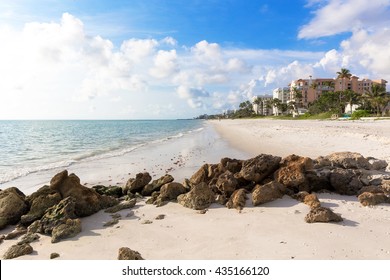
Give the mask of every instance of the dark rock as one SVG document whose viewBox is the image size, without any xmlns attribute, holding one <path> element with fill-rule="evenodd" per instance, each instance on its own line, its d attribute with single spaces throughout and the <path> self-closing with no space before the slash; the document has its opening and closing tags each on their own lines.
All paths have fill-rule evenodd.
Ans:
<svg viewBox="0 0 390 280">
<path fill-rule="evenodd" d="M 236 190 L 231 196 L 229 200 L 226 204 L 227 208 L 232 209 L 230 208 L 234 208 L 238 210 L 242 210 L 245 206 L 247 198 L 247 192 L 245 189 L 241 188 L 241 189 Z"/>
<path fill-rule="evenodd" d="M 252 181 L 256 183 L 260 183 L 268 176 L 272 174 L 279 168 L 279 164 L 281 160 L 281 157 L 264 154 L 262 154 L 256 157 L 242 162 L 242 167 L 238 175 L 248 181 Z"/>
<path fill-rule="evenodd" d="M 342 217 L 339 215 L 334 213 L 331 209 L 324 207 L 318 207 L 316 208 L 312 208 L 308 214 L 306 215 L 305 220 L 308 223 L 313 223 L 320 222 L 324 223 L 333 222 L 339 222 L 343 221 Z"/>
<path fill-rule="evenodd" d="M 129 249 L 131 248 L 126 247 L 122 247 L 119 249 L 118 256 L 117 260 L 144 260 L 139 252 Z"/>
<path fill-rule="evenodd" d="M 15 224 L 19 222 L 22 215 L 28 211 L 28 204 L 25 199 L 25 195 L 21 191 L 14 187 L 13 187 L 0 191 L 0 230 L 11 224 Z"/>
<path fill-rule="evenodd" d="M 219 169 L 221 173 L 224 172 L 228 171 L 234 174 L 240 171 L 242 167 L 242 160 L 233 159 L 229 158 L 222 158 L 218 166 L 218 170 Z"/>
<path fill-rule="evenodd" d="M 104 210 L 104 212 L 109 213 L 115 213 L 122 210 L 127 209 L 133 208 L 136 204 L 136 201 L 138 201 L 134 198 L 128 201 L 124 201 L 118 204 Z"/>
<path fill-rule="evenodd" d="M 5 259 L 13 259 L 24 255 L 31 254 L 33 251 L 33 249 L 30 244 L 24 244 L 20 245 L 14 245 L 9 248 L 5 253 L 3 257 Z"/>
<path fill-rule="evenodd" d="M 190 191 L 181 184 L 176 182 L 172 182 L 162 186 L 160 190 L 160 194 L 157 198 L 155 202 L 153 204 L 158 205 L 156 206 L 161 206 L 165 205 L 168 201 L 176 200 L 179 195 L 187 193 L 188 191 Z"/>
<path fill-rule="evenodd" d="M 372 170 L 385 171 L 388 165 L 388 163 L 384 160 L 377 159 L 372 157 L 368 157 L 367 159 L 369 163 Z"/>
<path fill-rule="evenodd" d="M 291 189 L 295 191 L 310 191 L 310 187 L 308 179 L 306 177 L 306 172 L 313 169 L 313 163 L 311 159 L 307 157 L 303 157 L 295 155 L 291 155 L 281 160 L 281 167 L 275 172 L 274 176 L 276 181 Z"/>
<path fill-rule="evenodd" d="M 60 257 L 60 254 L 53 252 L 55 253 L 51 253 L 50 255 L 50 259 L 54 259 Z"/>
<path fill-rule="evenodd" d="M 44 215 L 39 222 L 38 232 L 51 235 L 54 228 L 62 224 L 66 224 L 68 219 L 76 219 L 77 217 L 75 213 L 75 198 L 71 197 L 67 197 L 62 200 L 56 205 L 48 209 Z M 34 224 L 30 225 L 33 226 Z"/>
<path fill-rule="evenodd" d="M 53 228 L 52 233 L 52 237 L 51 242 L 54 243 L 58 242 L 63 239 L 70 238 L 75 236 L 82 231 L 81 224 L 81 220 L 77 218 L 78 219 L 67 219 L 64 224 L 61 224 Z"/>
<path fill-rule="evenodd" d="M 38 234 L 34 233 L 28 233 L 22 237 L 22 239 L 16 244 L 20 245 L 28 243 L 32 243 L 32 242 L 37 240 L 41 237 Z"/>
<path fill-rule="evenodd" d="M 233 173 L 229 171 L 225 171 L 224 173 L 219 176 L 217 182 L 216 181 L 216 186 L 219 192 L 226 195 L 226 197 L 230 197 L 236 189 L 238 186 L 238 180 L 235 178 Z"/>
<path fill-rule="evenodd" d="M 119 219 L 117 218 L 115 218 L 109 221 L 104 223 L 103 226 L 104 227 L 109 227 L 114 225 L 118 223 L 119 221 Z"/>
<path fill-rule="evenodd" d="M 227 201 L 228 203 L 228 197 L 227 199 L 226 195 L 222 194 L 217 194 L 215 197 L 215 202 L 222 205 L 226 205 Z"/>
<path fill-rule="evenodd" d="M 332 169 L 330 176 L 330 181 L 331 185 L 335 191 L 336 192 L 342 195 L 356 195 L 363 186 L 363 185 L 358 178 L 360 174 L 361 173 L 357 170 L 345 169 L 337 168 L 333 170 Z"/>
<path fill-rule="evenodd" d="M 318 170 L 306 171 L 305 176 L 307 180 L 310 190 L 310 191 L 314 192 L 318 192 L 324 190 L 334 191 L 334 190 L 330 183 L 330 170 L 328 169 L 316 169 Z"/>
<path fill-rule="evenodd" d="M 27 233 L 27 229 L 23 227 L 16 227 L 13 231 L 7 234 L 6 234 L 4 239 L 7 240 L 14 239 L 18 237 Z"/>
<path fill-rule="evenodd" d="M 109 187 L 102 185 L 97 185 L 92 187 L 97 193 L 101 195 L 112 196 L 118 198 L 123 196 L 123 192 L 121 187 L 117 186 L 109 186 Z"/>
<path fill-rule="evenodd" d="M 160 192 L 156 192 L 158 191 L 154 192 L 153 192 L 150 198 L 146 200 L 146 202 L 144 203 L 149 204 L 154 204 L 157 200 L 158 196 L 159 198 Z"/>
<path fill-rule="evenodd" d="M 333 166 L 342 168 L 347 169 L 364 169 L 368 170 L 371 169 L 371 165 L 368 160 L 361 155 L 362 154 L 351 152 L 337 152 L 326 156 L 325 158 L 330 161 L 331 165 Z"/>
<path fill-rule="evenodd" d="M 372 206 L 383 203 L 390 203 L 390 198 L 388 197 L 383 193 L 376 193 L 368 192 L 364 192 L 358 196 L 358 199 L 360 203 L 364 206 Z"/>
<path fill-rule="evenodd" d="M 29 212 L 21 217 L 20 223 L 26 226 L 30 225 L 33 222 L 40 219 L 44 214 L 47 209 L 59 203 L 62 199 L 61 194 L 57 190 L 53 189 L 49 186 L 44 186 L 38 190 L 29 196 L 28 195 L 27 200 L 31 206 Z"/>
<path fill-rule="evenodd" d="M 197 210 L 201 210 L 209 207 L 212 202 L 213 204 L 215 197 L 214 199 L 214 194 L 211 190 L 207 185 L 206 183 L 200 183 L 200 184 L 193 186 L 193 187 L 188 193 L 180 195 L 177 197 L 178 203 L 185 207 L 190 208 Z"/>
<path fill-rule="evenodd" d="M 208 164 L 204 164 L 198 171 L 191 176 L 190 180 L 190 184 L 193 185 L 197 185 L 203 182 L 208 182 L 208 172 L 209 166 Z"/>
<path fill-rule="evenodd" d="M 79 217 L 89 216 L 90 215 L 108 207 L 110 207 L 118 203 L 118 200 L 113 197 L 98 194 L 94 189 L 88 188 L 80 184 L 80 179 L 74 174 L 68 175 L 66 170 L 56 175 L 55 175 L 51 181 L 50 187 L 60 193 L 62 198 L 71 197 L 75 198 L 75 214 Z"/>
<path fill-rule="evenodd" d="M 282 198 L 285 192 L 286 187 L 278 182 L 274 181 L 263 185 L 256 185 L 252 193 L 252 201 L 254 206 L 273 201 L 277 199 Z"/>
<path fill-rule="evenodd" d="M 154 218 L 156 219 L 154 220 L 161 220 L 165 218 L 165 215 L 164 214 L 160 214 Z"/>
<path fill-rule="evenodd" d="M 381 186 L 365 186 L 363 187 L 359 190 L 358 195 L 359 195 L 365 192 L 374 193 L 383 193 L 385 192 L 382 188 Z"/>
<path fill-rule="evenodd" d="M 156 180 L 154 180 L 149 184 L 144 187 L 141 193 L 144 196 L 150 196 L 153 192 L 158 191 L 160 191 L 160 188 L 164 185 L 168 183 L 170 183 L 174 181 L 174 178 L 169 174 L 165 174 L 165 175 Z"/>
<path fill-rule="evenodd" d="M 124 193 L 131 192 L 133 193 L 142 191 L 142 190 L 152 179 L 152 178 L 148 172 L 143 172 L 145 173 L 138 173 L 135 178 L 130 178 L 127 182 L 124 191 Z"/>
</svg>

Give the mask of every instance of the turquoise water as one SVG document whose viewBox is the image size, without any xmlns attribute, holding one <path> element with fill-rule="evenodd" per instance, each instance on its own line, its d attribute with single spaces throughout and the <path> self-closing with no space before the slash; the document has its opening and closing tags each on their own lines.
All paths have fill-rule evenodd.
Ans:
<svg viewBox="0 0 390 280">
<path fill-rule="evenodd" d="M 118 156 L 131 152 L 140 147 L 153 143 L 172 141 L 194 131 L 203 129 L 203 122 L 196 120 L 125 120 L 63 121 L 37 121 L 0 121 L 0 184 L 35 172 L 54 169 L 60 167 L 67 167 L 75 163 L 90 160 Z"/>
</svg>

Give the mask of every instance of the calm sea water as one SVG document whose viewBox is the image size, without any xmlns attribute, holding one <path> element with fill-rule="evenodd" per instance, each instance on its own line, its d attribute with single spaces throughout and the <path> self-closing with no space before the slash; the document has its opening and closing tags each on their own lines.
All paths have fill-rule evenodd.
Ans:
<svg viewBox="0 0 390 280">
<path fill-rule="evenodd" d="M 186 134 L 202 129 L 204 122 L 195 120 L 144 120 L 130 121 L 122 120 L 102 121 L 98 120 L 90 121 L 37 121 L 0 121 L 0 184 L 34 172 L 68 166 L 77 162 L 123 155 L 148 144 L 174 140 Z"/>
</svg>

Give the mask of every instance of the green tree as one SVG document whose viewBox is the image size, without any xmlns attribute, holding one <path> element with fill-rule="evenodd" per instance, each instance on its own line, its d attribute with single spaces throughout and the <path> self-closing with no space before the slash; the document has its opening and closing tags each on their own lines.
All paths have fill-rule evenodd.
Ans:
<svg viewBox="0 0 390 280">
<path fill-rule="evenodd" d="M 346 104 L 350 106 L 351 113 L 352 115 L 352 107 L 354 104 L 358 104 L 361 99 L 361 95 L 351 90 L 346 90 L 343 92 L 344 98 L 343 98 L 346 102 Z"/>
<path fill-rule="evenodd" d="M 390 98 L 384 87 L 378 84 L 372 84 L 371 88 L 364 93 L 363 97 L 365 101 L 369 103 L 372 107 L 373 108 L 373 112 L 378 116 L 384 113 L 384 111 L 385 107 L 389 104 Z"/>
</svg>

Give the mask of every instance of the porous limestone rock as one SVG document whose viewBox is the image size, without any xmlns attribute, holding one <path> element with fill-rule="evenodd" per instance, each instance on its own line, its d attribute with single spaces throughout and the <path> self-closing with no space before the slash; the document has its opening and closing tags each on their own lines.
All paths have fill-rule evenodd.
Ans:
<svg viewBox="0 0 390 280">
<path fill-rule="evenodd" d="M 363 185 L 359 179 L 360 172 L 358 170 L 348 169 L 337 168 L 333 170 L 332 169 L 330 176 L 330 181 L 331 185 L 335 191 L 335 192 L 340 194 L 343 195 L 356 195 L 363 186 Z"/>
<path fill-rule="evenodd" d="M 316 194 L 313 193 L 309 194 L 308 192 L 304 191 L 298 193 L 293 195 L 292 197 L 297 200 L 302 202 L 307 205 L 311 208 L 316 208 L 321 206 L 320 202 Z"/>
<path fill-rule="evenodd" d="M 13 245 L 4 253 L 3 258 L 4 259 L 13 259 L 24 255 L 31 254 L 33 251 L 33 249 L 31 245 L 27 243 L 19 245 Z"/>
<path fill-rule="evenodd" d="M 234 191 L 229 200 L 226 204 L 227 208 L 233 208 L 238 210 L 242 210 L 245 206 L 247 198 L 247 191 L 244 189 L 242 188 L 235 191 Z"/>
<path fill-rule="evenodd" d="M 138 251 L 131 250 L 130 248 L 126 247 L 121 247 L 119 250 L 117 259 L 120 260 L 144 260 L 141 255 Z"/>
<path fill-rule="evenodd" d="M 226 197 L 230 197 L 235 191 L 238 186 L 238 180 L 235 178 L 233 173 L 229 171 L 226 171 L 218 177 L 216 184 L 216 186 L 219 192 L 226 195 Z"/>
<path fill-rule="evenodd" d="M 282 198 L 285 193 L 285 191 L 286 187 L 280 183 L 275 181 L 273 181 L 263 185 L 256 185 L 252 193 L 252 202 L 254 206 L 273 201 L 277 199 Z"/>
<path fill-rule="evenodd" d="M 213 193 L 206 183 L 201 183 L 197 185 L 194 185 L 192 189 L 188 192 L 186 194 L 182 194 L 177 197 L 178 203 L 185 207 L 197 210 L 201 210 L 209 207 L 211 203 L 213 203 L 215 198 Z"/>
<path fill-rule="evenodd" d="M 161 206 L 165 205 L 168 201 L 176 200 L 179 195 L 184 194 L 189 191 L 189 190 L 182 185 L 182 184 L 176 182 L 172 182 L 166 184 L 161 187 L 159 196 L 158 196 L 156 200 L 153 204 L 158 205 L 156 206 Z"/>
<path fill-rule="evenodd" d="M 305 220 L 308 223 L 313 223 L 320 222 L 324 223 L 333 222 L 339 222 L 343 221 L 341 215 L 334 213 L 331 209 L 324 207 L 319 207 L 315 208 L 312 208 L 308 214 L 306 215 Z"/>
<path fill-rule="evenodd" d="M 146 185 L 143 189 L 141 193 L 144 196 L 150 196 L 153 192 L 158 191 L 160 191 L 161 187 L 166 184 L 170 183 L 174 181 L 174 178 L 169 174 L 165 174 L 165 175 L 156 180 L 154 180 L 150 183 Z"/>
<path fill-rule="evenodd" d="M 125 201 L 122 201 L 122 202 L 118 204 L 108 208 L 104 210 L 104 212 L 109 213 L 115 213 L 122 210 L 127 209 L 133 208 L 136 204 L 136 198 L 133 198 L 133 199 Z"/>
<path fill-rule="evenodd" d="M 248 181 L 252 181 L 256 183 L 260 183 L 267 177 L 275 172 L 279 168 L 279 164 L 281 160 L 281 157 L 265 154 L 261 154 L 256 157 L 242 162 L 242 167 L 238 175 L 244 179 Z"/>
<path fill-rule="evenodd" d="M 379 193 L 366 192 L 364 192 L 358 196 L 358 199 L 360 203 L 364 206 L 372 206 L 383 203 L 390 203 L 390 198 L 386 196 L 382 191 L 382 193 L 378 192 Z"/>
<path fill-rule="evenodd" d="M 329 160 L 331 165 L 331 166 L 338 167 L 346 169 L 364 169 L 368 170 L 372 167 L 369 161 L 365 158 L 359 153 L 353 152 L 336 152 L 325 156 L 325 159 Z"/>
<path fill-rule="evenodd" d="M 54 227 L 52 231 L 52 237 L 51 242 L 54 243 L 58 242 L 63 239 L 70 238 L 75 236 L 82 231 L 81 222 L 81 220 L 77 218 L 78 219 L 67 219 L 64 224 L 61 224 Z"/>
<path fill-rule="evenodd" d="M 130 178 L 127 182 L 125 187 L 123 191 L 125 194 L 129 192 L 134 193 L 142 191 L 142 190 L 152 179 L 151 175 L 147 172 L 142 172 L 144 173 L 138 173 L 135 178 Z"/>
</svg>

